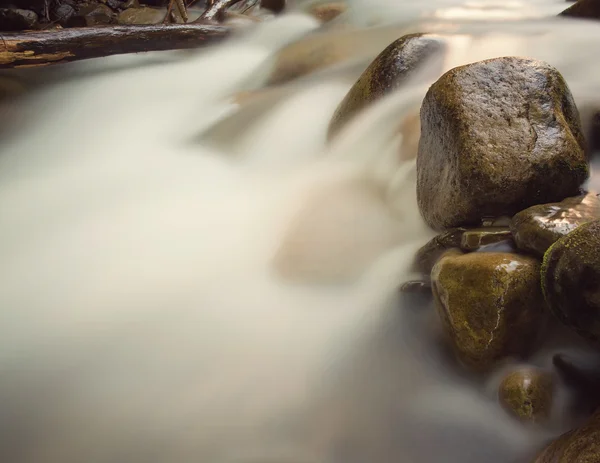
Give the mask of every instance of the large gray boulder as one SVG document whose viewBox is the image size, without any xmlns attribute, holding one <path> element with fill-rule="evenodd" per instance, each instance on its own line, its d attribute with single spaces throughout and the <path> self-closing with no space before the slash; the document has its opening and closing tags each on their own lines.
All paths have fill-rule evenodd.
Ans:
<svg viewBox="0 0 600 463">
<path fill-rule="evenodd" d="M 585 143 L 578 111 L 565 81 L 556 69 L 544 62 L 519 57 L 503 57 L 479 62 L 455 68 L 443 75 L 428 91 L 421 108 L 421 136 L 417 161 L 417 198 L 423 217 L 435 230 L 479 223 L 483 217 L 510 216 L 532 205 L 559 201 L 579 193 L 581 185 L 589 175 L 588 160 L 584 149 Z"/>
</svg>

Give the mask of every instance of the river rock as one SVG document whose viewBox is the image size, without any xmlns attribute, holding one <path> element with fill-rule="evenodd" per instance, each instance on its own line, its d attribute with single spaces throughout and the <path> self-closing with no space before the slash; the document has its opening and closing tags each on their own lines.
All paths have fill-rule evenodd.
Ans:
<svg viewBox="0 0 600 463">
<path fill-rule="evenodd" d="M 329 126 L 329 137 L 333 135 L 356 114 L 369 105 L 394 91 L 407 81 L 407 79 L 429 59 L 445 51 L 445 43 L 443 39 L 434 35 L 420 34 L 410 34 L 396 40 L 377 56 L 353 86 L 335 111 Z"/>
<path fill-rule="evenodd" d="M 595 463 L 600 461 L 600 411 L 597 411 L 582 427 L 570 431 L 562 435 L 556 439 L 535 458 L 534 463 Z"/>
<path fill-rule="evenodd" d="M 441 255 L 451 249 L 459 249 L 466 252 L 475 251 L 485 246 L 511 240 L 511 234 L 508 227 L 493 227 L 489 226 L 470 229 L 462 228 L 451 229 L 443 233 L 436 236 L 421 248 L 417 252 L 415 259 L 414 269 L 426 275 L 430 274 L 433 267 Z"/>
<path fill-rule="evenodd" d="M 422 214 L 427 223 L 436 230 L 478 223 L 482 217 L 511 216 L 529 206 L 557 201 L 579 194 L 581 185 L 589 175 L 588 160 L 584 151 L 585 144 L 579 114 L 567 85 L 558 71 L 546 63 L 526 58 L 502 57 L 457 67 L 444 74 L 427 92 L 421 111 L 421 136 L 417 161 L 417 199 Z"/>
<path fill-rule="evenodd" d="M 512 235 L 508 227 L 483 227 L 481 228 L 467 229 L 463 234 L 461 238 L 460 248 L 464 251 L 475 251 L 489 245 L 510 241 L 512 239 Z"/>
<path fill-rule="evenodd" d="M 165 16 L 165 12 L 156 8 L 143 7 L 139 8 L 130 8 L 126 9 L 120 13 L 117 18 L 117 23 L 124 25 L 158 24 L 162 22 Z"/>
<path fill-rule="evenodd" d="M 347 5 L 343 2 L 331 2 L 327 3 L 313 5 L 308 9 L 308 13 L 323 23 L 326 23 L 331 21 L 347 10 Z"/>
<path fill-rule="evenodd" d="M 436 236 L 417 251 L 414 262 L 414 269 L 425 275 L 430 275 L 432 269 L 441 256 L 447 251 L 451 249 L 456 249 L 460 248 L 463 233 L 467 230 L 464 228 L 455 228 L 457 229 L 452 229 Z"/>
<path fill-rule="evenodd" d="M 513 217 L 511 224 L 511 228 L 514 239 L 519 249 L 542 257 L 548 248 L 556 241 L 574 230 L 583 224 L 600 218 L 600 199 L 597 194 L 590 193 L 588 194 L 566 199 L 560 202 L 533 206 L 520 212 Z"/>
<path fill-rule="evenodd" d="M 443 256 L 434 266 L 431 275 L 435 303 L 445 331 L 462 363 L 476 370 L 488 370 L 504 357 L 521 357 L 528 354 L 544 324 L 543 309 L 543 300 L 540 288 L 540 264 L 535 258 L 509 253 L 470 253 L 462 255 L 451 254 Z"/>
<path fill-rule="evenodd" d="M 0 8 L 0 31 L 18 31 L 22 30 L 33 29 L 37 26 L 38 20 L 38 15 L 33 11 L 24 9 Z"/>
<path fill-rule="evenodd" d="M 107 6 L 98 2 L 97 4 L 85 4 L 79 7 L 76 14 L 66 22 L 68 27 L 76 27 L 93 26 L 113 24 L 116 20 L 114 12 Z"/>
<path fill-rule="evenodd" d="M 596 0 L 579 0 L 573 5 L 559 14 L 562 16 L 581 18 L 596 19 L 600 19 L 600 1 Z"/>
<path fill-rule="evenodd" d="M 551 311 L 567 326 L 573 329 L 582 336 L 593 341 L 600 342 L 600 220 L 595 220 L 579 227 L 552 245 L 545 254 L 542 269 L 542 284 L 546 300 Z"/>
<path fill-rule="evenodd" d="M 51 11 L 50 16 L 51 20 L 63 26 L 67 26 L 69 22 L 77 13 L 75 8 L 71 5 L 67 3 L 62 3 L 64 4 L 56 5 Z"/>
<path fill-rule="evenodd" d="M 500 404 L 509 413 L 518 419 L 525 422 L 543 422 L 549 418 L 551 411 L 553 399 L 553 379 L 551 374 L 535 368 L 520 368 L 504 377 L 499 387 L 498 395 Z"/>
</svg>

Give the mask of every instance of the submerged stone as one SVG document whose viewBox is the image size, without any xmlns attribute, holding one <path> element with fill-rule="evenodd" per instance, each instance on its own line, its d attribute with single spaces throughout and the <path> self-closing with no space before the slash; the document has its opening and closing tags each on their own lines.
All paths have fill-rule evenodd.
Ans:
<svg viewBox="0 0 600 463">
<path fill-rule="evenodd" d="M 511 224 L 511 228 L 514 239 L 519 249 L 536 254 L 541 257 L 554 242 L 571 232 L 583 224 L 600 218 L 600 198 L 595 193 L 588 194 L 566 199 L 560 202 L 533 206 L 520 212 L 513 217 Z"/>
<path fill-rule="evenodd" d="M 395 41 L 379 54 L 364 72 L 339 105 L 332 118 L 329 128 L 329 136 L 333 135 L 356 114 L 369 105 L 394 91 L 404 83 L 417 70 L 429 59 L 445 50 L 445 41 L 441 38 L 433 35 L 421 34 L 409 34 Z"/>
<path fill-rule="evenodd" d="M 158 24 L 158 23 L 162 22 L 165 16 L 165 12 L 158 9 L 146 7 L 142 7 L 140 8 L 129 8 L 119 13 L 117 20 L 119 24 L 128 25 Z"/>
<path fill-rule="evenodd" d="M 431 293 L 431 282 L 428 280 L 412 280 L 406 282 L 402 284 L 400 288 L 400 292 L 405 293 Z"/>
<path fill-rule="evenodd" d="M 509 413 L 518 419 L 525 422 L 543 422 L 549 418 L 551 411 L 553 399 L 553 379 L 551 374 L 535 368 L 521 368 L 508 374 L 501 382 L 498 393 L 499 401 L 503 408 Z"/>
<path fill-rule="evenodd" d="M 562 323 L 573 329 L 582 336 L 593 341 L 600 342 L 600 219 L 581 226 L 552 245 L 545 254 L 542 269 L 542 281 L 545 298 L 549 307 Z"/>
<path fill-rule="evenodd" d="M 421 136 L 417 161 L 417 199 L 422 214 L 427 223 L 436 230 L 479 223 L 483 217 L 511 216 L 532 205 L 558 201 L 580 193 L 580 187 L 589 175 L 588 159 L 584 150 L 585 144 L 579 114 L 567 85 L 558 71 L 546 63 L 526 58 L 502 57 L 457 67 L 444 74 L 427 92 L 421 111 Z"/>
<path fill-rule="evenodd" d="M 594 463 L 600 461 L 600 411 L 597 411 L 582 427 L 570 431 L 560 436 L 551 443 L 535 458 L 534 463 Z"/>
<path fill-rule="evenodd" d="M 540 288 L 540 264 L 535 258 L 508 253 L 471 253 L 462 255 L 445 255 L 435 265 L 431 274 L 435 303 L 445 331 L 461 361 L 466 365 L 476 370 L 489 370 L 500 360 L 510 357 L 522 357 L 528 354 L 544 325 L 543 300 Z"/>
<path fill-rule="evenodd" d="M 313 16 L 320 21 L 324 23 L 329 22 L 336 18 L 347 10 L 347 5 L 343 2 L 330 2 L 326 3 L 314 5 L 309 8 L 308 13 Z"/>
</svg>

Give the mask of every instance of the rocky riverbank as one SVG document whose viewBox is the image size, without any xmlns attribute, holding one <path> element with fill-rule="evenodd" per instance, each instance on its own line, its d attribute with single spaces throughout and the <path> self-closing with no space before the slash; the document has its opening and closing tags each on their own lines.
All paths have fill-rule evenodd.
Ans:
<svg viewBox="0 0 600 463">
<path fill-rule="evenodd" d="M 507 56 L 468 64 L 449 70 L 430 87 L 420 109 L 420 138 L 416 154 L 417 196 L 421 214 L 430 227 L 441 233 L 416 253 L 414 267 L 423 280 L 403 283 L 400 291 L 431 293 L 448 342 L 464 370 L 484 376 L 512 362 L 527 362 L 549 335 L 546 329 L 549 321 L 560 323 L 597 347 L 600 334 L 600 195 L 586 187 L 590 174 L 590 160 L 597 149 L 597 123 L 583 124 L 567 82 L 551 64 L 527 58 Z M 426 34 L 412 34 L 396 40 L 374 60 L 341 102 L 330 123 L 330 138 L 361 109 L 389 94 L 432 57 L 444 51 L 444 39 Z M 507 371 L 498 390 L 498 404 L 516 419 L 536 426 L 549 420 L 558 377 L 573 370 L 557 359 L 556 370 L 523 367 Z M 561 437 L 536 457 L 536 463 L 599 460 L 600 423 L 597 411 L 584 426 Z M 581 0 L 564 14 L 593 18 L 595 2 Z M 569 386 L 584 389 L 596 374 L 592 372 L 572 374 Z M 600 403 L 597 389 L 587 387 L 590 413 Z"/>
</svg>

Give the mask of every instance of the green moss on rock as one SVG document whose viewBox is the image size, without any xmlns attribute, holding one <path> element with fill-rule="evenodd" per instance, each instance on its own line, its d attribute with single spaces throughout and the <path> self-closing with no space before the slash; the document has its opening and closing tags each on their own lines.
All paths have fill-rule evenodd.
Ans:
<svg viewBox="0 0 600 463">
<path fill-rule="evenodd" d="M 584 337 L 597 343 L 600 339 L 600 219 L 581 226 L 552 245 L 545 254 L 542 266 L 543 291 L 548 306 L 553 314 L 563 323 L 577 332 Z"/>
<path fill-rule="evenodd" d="M 507 357 L 521 357 L 526 355 L 534 344 L 544 325 L 543 300 L 540 287 L 540 264 L 535 258 L 508 253 L 472 253 L 462 255 L 452 254 L 444 255 L 435 265 L 431 274 L 434 299 L 446 333 L 451 341 L 460 360 L 475 370 L 486 370 L 491 368 L 500 360 Z"/>
</svg>

